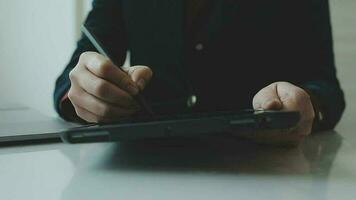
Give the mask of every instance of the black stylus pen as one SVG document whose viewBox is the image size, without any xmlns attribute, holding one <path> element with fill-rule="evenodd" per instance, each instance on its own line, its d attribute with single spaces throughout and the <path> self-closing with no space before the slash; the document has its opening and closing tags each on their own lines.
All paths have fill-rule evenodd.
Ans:
<svg viewBox="0 0 356 200">
<path fill-rule="evenodd" d="M 93 33 L 92 33 L 83 25 L 81 28 L 81 29 L 83 33 L 89 40 L 98 51 L 99 53 L 103 55 L 109 59 L 113 62 L 113 61 L 109 55 L 104 49 L 103 46 Z M 142 95 L 143 94 L 138 93 L 135 97 L 134 95 L 135 100 L 137 100 L 141 107 L 142 108 L 152 117 L 156 116 L 155 115 L 152 109 L 147 103 L 145 99 Z"/>
</svg>

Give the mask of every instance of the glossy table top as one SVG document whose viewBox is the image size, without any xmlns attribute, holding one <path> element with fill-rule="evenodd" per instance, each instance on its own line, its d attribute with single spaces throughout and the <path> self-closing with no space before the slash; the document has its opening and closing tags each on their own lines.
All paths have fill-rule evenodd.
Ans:
<svg viewBox="0 0 356 200">
<path fill-rule="evenodd" d="M 356 49 L 355 36 L 356 30 L 354 24 L 356 17 L 354 13 L 356 0 L 347 0 L 341 1 L 331 0 L 333 18 L 336 58 L 340 80 L 347 96 L 348 107 L 342 120 L 334 132 L 321 133 L 310 137 L 297 148 L 287 149 L 273 147 L 259 146 L 249 142 L 230 138 L 215 138 L 203 141 L 184 141 L 176 142 L 162 141 L 155 144 L 134 144 L 112 143 L 71 145 L 58 143 L 0 147 L 0 200 L 97 200 L 126 199 L 130 200 L 191 199 L 198 200 L 221 199 L 292 200 L 356 200 L 356 133 L 355 128 L 356 108 L 355 67 Z"/>
<path fill-rule="evenodd" d="M 78 199 L 190 199 L 341 199 L 353 199 L 356 194 L 356 157 L 355 138 L 346 138 L 335 132 L 325 132 L 308 138 L 303 144 L 296 148 L 289 149 L 273 147 L 261 146 L 245 141 L 228 138 L 213 138 L 202 141 L 160 141 L 141 143 L 107 143 L 72 145 L 56 143 L 50 144 L 4 147 L 0 149 L 0 184 L 2 199 L 10 200 L 15 199 L 61 199 L 65 200 Z"/>
</svg>

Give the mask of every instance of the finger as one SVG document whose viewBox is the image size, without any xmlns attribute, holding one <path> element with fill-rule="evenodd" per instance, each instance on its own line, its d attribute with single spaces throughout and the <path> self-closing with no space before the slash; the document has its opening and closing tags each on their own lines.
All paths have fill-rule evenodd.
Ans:
<svg viewBox="0 0 356 200">
<path fill-rule="evenodd" d="M 101 120 L 99 116 L 95 115 L 95 114 L 90 112 L 83 108 L 77 105 L 75 105 L 73 104 L 76 113 L 79 117 L 87 122 L 91 123 L 104 122 L 99 120 Z"/>
<path fill-rule="evenodd" d="M 299 111 L 301 115 L 301 118 L 295 131 L 300 135 L 301 135 L 305 136 L 310 134 L 312 130 L 312 127 L 315 115 L 313 107 L 309 96 L 307 92 L 301 88 L 287 82 L 278 82 L 277 90 L 280 98 L 283 103 L 284 110 L 295 111 Z"/>
<path fill-rule="evenodd" d="M 124 117 L 122 118 L 111 118 L 113 119 L 102 117 L 91 112 L 77 105 L 74 105 L 75 109 L 76 112 L 79 117 L 84 120 L 90 123 L 110 123 L 120 121 L 122 119 L 124 119 Z"/>
<path fill-rule="evenodd" d="M 295 111 L 299 111 L 301 114 L 301 118 L 298 127 L 299 130 L 297 132 L 302 135 L 309 135 L 311 132 L 314 119 L 315 115 L 312 103 L 311 102 L 310 97 L 306 91 L 290 83 L 284 82 L 279 82 L 277 88 L 279 97 L 283 103 L 283 109 L 286 110 Z"/>
<path fill-rule="evenodd" d="M 268 86 L 259 91 L 254 97 L 253 100 L 253 108 L 256 109 L 275 110 L 277 110 L 282 109 L 283 105 L 278 95 L 277 90 L 277 84 L 272 84 Z"/>
<path fill-rule="evenodd" d="M 127 117 L 135 113 L 138 110 L 135 108 L 129 108 L 131 109 L 119 107 L 105 102 L 86 92 L 80 88 L 76 88 L 72 87 L 68 93 L 68 96 L 72 103 L 77 106 L 82 108 L 98 116 L 103 119 L 115 119 L 125 117 Z"/>
<path fill-rule="evenodd" d="M 81 55 L 81 59 L 84 60 L 86 68 L 95 75 L 110 82 L 115 85 L 124 90 L 128 92 L 132 95 L 136 95 L 139 91 L 138 88 L 129 75 L 111 62 L 109 59 L 104 56 L 94 52 L 86 52 Z"/>
<path fill-rule="evenodd" d="M 292 110 L 303 110 L 307 107 L 311 106 L 311 103 L 309 95 L 304 90 L 289 83 L 281 83 L 278 87 L 278 91 L 280 98 L 287 109 Z"/>
<path fill-rule="evenodd" d="M 75 79 L 73 81 L 77 82 L 78 85 L 87 92 L 104 101 L 123 107 L 133 107 L 138 106 L 136 102 L 134 100 L 131 95 L 130 95 L 125 91 L 119 88 L 115 85 L 101 78 L 97 77 L 89 71 L 85 69 L 81 71 L 80 72 L 80 76 L 79 76 Z"/>
<path fill-rule="evenodd" d="M 143 90 L 151 79 L 153 74 L 152 70 L 149 67 L 145 66 L 138 65 L 136 66 L 129 67 L 125 69 L 127 72 L 131 77 L 131 78 L 137 85 L 141 91 Z"/>
</svg>

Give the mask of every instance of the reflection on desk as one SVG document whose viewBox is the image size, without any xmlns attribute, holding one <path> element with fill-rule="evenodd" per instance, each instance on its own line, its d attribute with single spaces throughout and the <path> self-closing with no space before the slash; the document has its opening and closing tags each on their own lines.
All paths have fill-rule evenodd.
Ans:
<svg viewBox="0 0 356 200">
<path fill-rule="evenodd" d="M 76 173 L 63 193 L 63 199 L 75 199 L 79 196 L 85 199 L 113 199 L 117 197 L 136 199 L 156 199 L 157 195 L 163 199 L 179 199 L 183 198 L 196 199 L 234 199 L 242 197 L 246 199 L 284 199 L 327 199 L 329 172 L 342 141 L 340 136 L 334 133 L 323 133 L 325 134 L 309 138 L 300 147 L 291 149 L 261 146 L 246 141 L 218 138 L 201 141 L 184 140 L 178 141 L 160 141 L 114 144 L 103 152 L 101 147 L 95 148 L 86 153 L 84 165 L 78 168 L 88 169 Z M 91 172 L 98 172 L 96 175 Z"/>
<path fill-rule="evenodd" d="M 356 163 L 350 159 L 356 151 L 353 147 L 343 140 L 339 134 L 332 132 L 318 134 L 310 137 L 301 145 L 297 148 L 281 148 L 266 146 L 260 146 L 250 142 L 234 138 L 213 138 L 202 140 L 159 141 L 122 143 L 112 143 L 69 145 L 63 144 L 1 149 L 4 154 L 0 156 L 0 167 L 2 176 L 0 187 L 8 191 L 3 195 L 4 199 L 56 199 L 71 200 L 84 199 L 88 200 L 111 199 L 244 199 L 354 199 L 356 176 L 354 170 Z"/>
</svg>

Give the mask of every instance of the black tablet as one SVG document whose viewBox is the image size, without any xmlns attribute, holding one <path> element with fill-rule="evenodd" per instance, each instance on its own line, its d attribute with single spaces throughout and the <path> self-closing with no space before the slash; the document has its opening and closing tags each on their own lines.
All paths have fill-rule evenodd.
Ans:
<svg viewBox="0 0 356 200">
<path fill-rule="evenodd" d="M 103 142 L 108 141 L 126 141 L 130 140 L 159 138 L 176 137 L 199 137 L 210 136 L 215 134 L 230 133 L 238 133 L 239 131 L 254 130 L 281 129 L 286 129 L 295 127 L 299 121 L 301 115 L 297 112 L 275 111 L 263 111 L 245 110 L 238 112 L 224 112 L 208 113 L 190 114 L 174 116 L 163 116 L 156 118 L 127 120 L 116 124 L 96 124 L 67 130 L 61 134 L 62 140 L 69 143 Z"/>
</svg>

